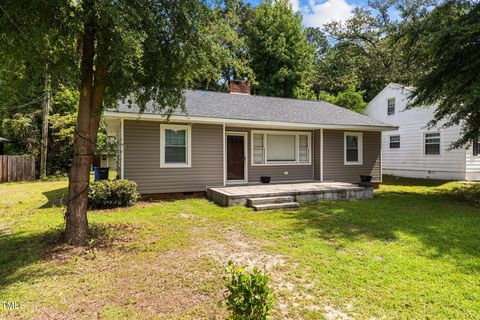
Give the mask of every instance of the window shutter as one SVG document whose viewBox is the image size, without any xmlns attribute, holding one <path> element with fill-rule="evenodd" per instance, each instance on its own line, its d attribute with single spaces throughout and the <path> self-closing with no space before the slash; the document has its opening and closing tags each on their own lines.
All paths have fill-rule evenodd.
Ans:
<svg viewBox="0 0 480 320">
<path fill-rule="evenodd" d="M 479 147 L 479 140 L 478 138 L 474 138 L 473 141 L 473 155 L 475 156 L 479 155 L 480 152 Z"/>
</svg>

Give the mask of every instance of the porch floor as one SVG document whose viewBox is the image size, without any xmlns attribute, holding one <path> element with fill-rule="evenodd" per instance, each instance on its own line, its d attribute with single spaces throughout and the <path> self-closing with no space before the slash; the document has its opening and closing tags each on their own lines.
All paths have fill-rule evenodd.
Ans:
<svg viewBox="0 0 480 320">
<path fill-rule="evenodd" d="M 220 205 L 226 206 L 239 205 L 247 205 L 248 199 L 264 197 L 292 196 L 295 201 L 312 201 L 327 200 L 350 199 L 365 199 L 373 197 L 373 188 L 365 187 L 360 187 L 356 184 L 339 182 L 326 182 L 312 181 L 314 182 L 296 183 L 264 184 L 254 185 L 240 185 L 210 188 L 207 188 L 207 197 L 211 200 Z"/>
</svg>

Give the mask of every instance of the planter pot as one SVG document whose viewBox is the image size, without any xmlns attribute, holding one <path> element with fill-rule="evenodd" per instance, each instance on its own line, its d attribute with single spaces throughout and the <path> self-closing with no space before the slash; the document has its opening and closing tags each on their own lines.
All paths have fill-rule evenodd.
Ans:
<svg viewBox="0 0 480 320">
<path fill-rule="evenodd" d="M 364 175 L 360 175 L 361 182 L 371 182 L 372 178 L 372 176 Z"/>
<path fill-rule="evenodd" d="M 270 183 L 271 179 L 271 177 L 269 176 L 262 176 L 260 179 L 262 183 Z"/>
</svg>

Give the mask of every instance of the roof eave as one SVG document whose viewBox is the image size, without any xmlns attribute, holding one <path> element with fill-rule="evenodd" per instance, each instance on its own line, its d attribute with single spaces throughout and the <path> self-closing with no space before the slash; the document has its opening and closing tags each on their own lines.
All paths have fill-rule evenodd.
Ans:
<svg viewBox="0 0 480 320">
<path fill-rule="evenodd" d="M 171 115 L 169 121 L 198 123 L 225 124 L 231 126 L 241 126 L 270 127 L 288 128 L 319 129 L 335 129 L 340 130 L 342 129 L 349 130 L 353 129 L 367 131 L 393 131 L 398 130 L 398 127 L 387 125 L 360 125 L 338 124 L 299 123 L 291 122 L 266 121 L 262 120 L 249 120 L 224 118 L 202 117 L 183 115 Z M 155 114 L 143 114 L 126 112 L 106 111 L 104 113 L 105 118 L 110 118 L 139 120 L 164 121 L 168 119 L 164 116 Z"/>
</svg>

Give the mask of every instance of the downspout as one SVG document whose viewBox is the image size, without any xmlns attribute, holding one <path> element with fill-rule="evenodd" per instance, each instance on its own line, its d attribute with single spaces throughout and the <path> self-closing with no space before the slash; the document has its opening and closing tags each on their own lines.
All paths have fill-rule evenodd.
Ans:
<svg viewBox="0 0 480 320">
<path fill-rule="evenodd" d="M 226 186 L 226 149 L 225 132 L 225 123 L 223 123 L 223 185 Z"/>
<path fill-rule="evenodd" d="M 324 172 L 323 174 L 324 160 L 323 151 L 324 145 L 323 132 L 323 128 L 321 128 L 320 131 L 320 181 L 323 182 L 324 180 Z"/>
<path fill-rule="evenodd" d="M 124 120 L 122 117 L 120 125 L 120 143 L 121 161 L 121 169 L 120 178 L 123 179 L 124 179 Z"/>
</svg>

